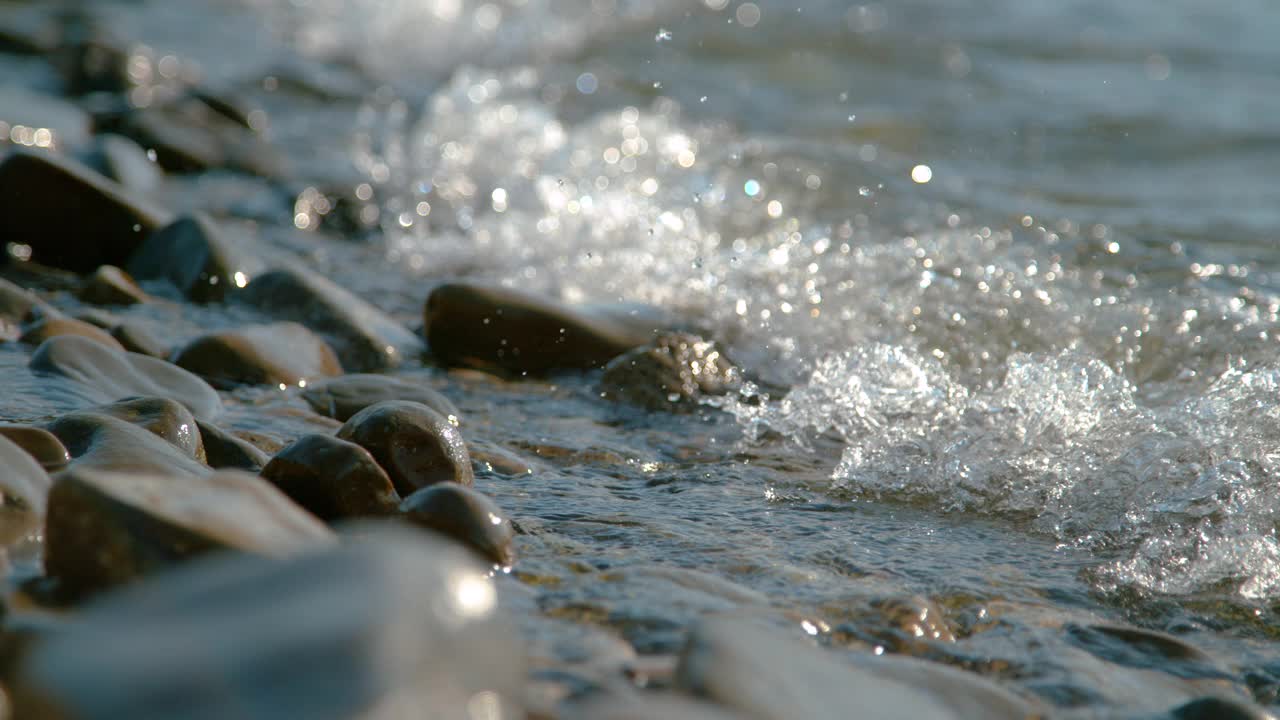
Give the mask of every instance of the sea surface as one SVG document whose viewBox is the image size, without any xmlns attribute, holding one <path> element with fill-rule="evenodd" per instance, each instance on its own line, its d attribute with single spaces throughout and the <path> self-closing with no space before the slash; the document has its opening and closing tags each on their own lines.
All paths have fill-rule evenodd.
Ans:
<svg viewBox="0 0 1280 720">
<path fill-rule="evenodd" d="M 296 189 L 214 174 L 165 186 L 169 206 L 211 209 L 253 236 L 262 254 L 297 255 L 413 326 L 432 285 L 459 277 L 491 280 L 580 302 L 651 302 L 718 338 L 759 383 L 690 415 L 650 413 L 601 400 L 593 376 L 522 382 L 422 367 L 399 371 L 438 388 L 461 407 L 469 441 L 527 458 L 534 473 L 481 472 L 477 479 L 524 531 L 503 592 L 547 666 L 573 655 L 587 630 L 606 628 L 646 654 L 673 654 L 696 615 L 751 600 L 834 648 L 910 652 L 982 672 L 1079 715 L 1135 716 L 1168 708 L 1183 691 L 1162 680 L 1115 681 L 1098 658 L 1136 669 L 1060 628 L 1069 623 L 1121 622 L 1173 633 L 1216 657 L 1222 677 L 1267 706 L 1280 694 L 1280 538 L 1280 42 L 1280 6 L 1261 0 L 907 0 L 879 3 L 710 0 L 144 0 L 94 3 L 96 12 L 161 68 L 164 57 L 265 109 L 270 139 L 293 161 Z M 74 391 L 23 375 L 24 355 L 3 351 L 0 369 L 13 377 L 0 408 L 11 419 L 47 417 L 75 404 Z M 242 426 L 280 434 L 308 431 L 296 391 L 241 391 L 231 415 Z M 956 643 L 901 644 L 881 615 L 892 598 L 932 602 L 954 627 Z M 136 309 L 160 333 L 177 338 L 254 319 L 248 309 Z"/>
</svg>

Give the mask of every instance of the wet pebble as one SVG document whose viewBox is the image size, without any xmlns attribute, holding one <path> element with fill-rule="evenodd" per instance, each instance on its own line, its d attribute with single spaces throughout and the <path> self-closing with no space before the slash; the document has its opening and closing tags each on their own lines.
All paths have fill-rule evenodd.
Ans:
<svg viewBox="0 0 1280 720">
<path fill-rule="evenodd" d="M 31 260 L 46 265 L 88 274 L 104 264 L 124 265 L 146 236 L 167 222 L 168 214 L 78 162 L 49 153 L 23 149 L 13 151 L 0 164 L 0 234 L 9 242 L 29 246 Z"/>
<path fill-rule="evenodd" d="M 664 324 L 647 309 L 608 312 L 599 308 L 573 307 L 548 298 L 506 288 L 465 283 L 449 283 L 435 288 L 428 297 L 424 313 L 424 327 L 431 353 L 443 364 L 519 373 L 542 374 L 558 371 L 591 369 L 602 366 L 618 355 L 651 341 Z"/>
<path fill-rule="evenodd" d="M 343 422 L 370 405 L 391 400 L 404 400 L 420 403 L 431 408 L 447 418 L 460 418 L 460 412 L 444 395 L 420 383 L 392 376 L 367 374 L 351 374 L 315 383 L 310 383 L 301 395 L 319 413 Z"/>
<path fill-rule="evenodd" d="M 438 483 L 417 491 L 405 498 L 399 508 L 405 519 L 421 527 L 441 533 L 461 542 L 498 566 L 511 566 L 515 559 L 513 544 L 515 534 L 510 519 L 489 497 L 473 489 L 454 483 Z"/>
<path fill-rule="evenodd" d="M 61 441 L 69 453 L 71 466 L 117 472 L 132 472 L 199 477 L 210 474 L 212 470 L 196 459 L 188 448 L 170 442 L 163 436 L 144 427 L 106 413 L 90 411 L 79 411 L 61 416 L 44 427 Z"/>
<path fill-rule="evenodd" d="M 471 462 L 465 443 L 457 427 L 443 416 L 423 404 L 407 401 L 387 401 L 367 407 L 352 417 L 339 429 L 337 436 L 365 448 L 387 472 L 399 493 L 406 497 L 421 488 L 442 482 L 453 482 L 470 486 L 474 480 Z"/>
<path fill-rule="evenodd" d="M 368 451 L 358 445 L 327 435 L 312 434 L 302 437 L 280 451 L 262 468 L 261 475 L 300 505 L 327 522 L 350 518 L 386 516 L 394 513 L 400 499 L 390 479 Z"/>
<path fill-rule="evenodd" d="M 241 556 L 213 557 L 99 598 L 23 658 L 13 686 L 17 718 L 62 717 L 77 720 L 149 720 L 238 718 L 242 720 L 461 717 L 503 720 L 525 716 L 520 703 L 525 679 L 519 637 L 500 610 L 492 580 L 465 550 L 412 530 L 380 528 L 350 542 L 280 561 Z"/>
<path fill-rule="evenodd" d="M 1169 711 L 1168 716 L 1171 720 L 1275 720 L 1276 716 L 1255 704 L 1242 699 L 1233 699 L 1218 697 L 1205 697 L 1188 702 Z"/>
<path fill-rule="evenodd" d="M 48 472 L 55 472 L 65 467 L 70 462 L 70 456 L 66 448 L 56 436 L 42 428 L 26 425 L 0 425 L 0 436 L 4 437 L 24 450 Z"/>
<path fill-rule="evenodd" d="M 717 615 L 705 618 L 692 628 L 675 674 L 677 687 L 755 718 L 844 717 L 855 707 L 861 715 L 889 720 L 955 720 L 973 718 L 1020 720 L 1037 715 L 1035 706 L 979 676 L 937 664 L 895 656 L 857 656 L 845 660 L 781 631 L 747 618 Z"/>
<path fill-rule="evenodd" d="M 172 284 L 185 296 L 197 302 L 213 302 L 222 300 L 229 293 L 247 284 L 261 269 L 261 262 L 250 253 L 240 248 L 223 229 L 201 212 L 180 217 L 150 235 L 128 262 L 128 271 L 141 280 L 163 280 Z"/>
<path fill-rule="evenodd" d="M 268 455 L 254 445 L 210 423 L 196 421 L 205 451 L 206 463 L 211 467 L 217 469 L 237 469 L 255 473 L 260 472 L 270 459 Z"/>
<path fill-rule="evenodd" d="M 175 400 L 159 397 L 136 397 L 85 410 L 80 412 L 102 415 L 122 420 L 150 432 L 199 462 L 205 462 L 205 451 L 195 418 L 187 408 Z"/>
<path fill-rule="evenodd" d="M 326 336 L 338 354 L 344 368 L 357 372 L 370 372 L 394 368 L 421 355 L 424 346 L 419 338 L 380 310 L 319 274 L 300 267 L 273 270 L 254 278 L 240 297 L 249 304 L 278 319 L 297 321 Z"/>
<path fill-rule="evenodd" d="M 25 448 L 9 438 L 6 433 L 0 430 L 0 546 L 6 546 L 31 531 L 38 528 L 45 513 L 46 501 L 50 486 L 50 479 L 47 472 Z"/>
<path fill-rule="evenodd" d="M 147 152 L 132 139 L 112 133 L 103 133 L 95 136 L 91 146 L 78 156 L 79 160 L 89 167 L 133 192 L 147 194 L 156 191 L 163 181 L 163 172 L 148 156 Z"/>
<path fill-rule="evenodd" d="M 139 323 L 125 319 L 110 329 L 110 334 L 126 351 L 161 359 L 167 358 L 170 352 L 167 345 Z"/>
<path fill-rule="evenodd" d="M 21 342 L 37 347 L 50 338 L 64 336 L 75 336 L 88 339 L 113 350 L 123 352 L 125 348 L 107 332 L 93 324 L 62 315 L 50 315 L 37 319 L 22 328 Z"/>
<path fill-rule="evenodd" d="M 214 419 L 222 412 L 222 405 L 216 391 L 197 376 L 168 362 L 143 355 L 121 351 L 86 338 L 69 335 L 51 338 L 37 348 L 30 362 L 31 370 L 62 375 L 80 382 L 107 402 L 134 396 L 168 397 L 183 403 L 198 419 Z"/>
<path fill-rule="evenodd" d="M 56 311 L 32 292 L 7 280 L 0 278 L 0 323 L 10 328 L 14 329 L 37 316 L 54 315 Z"/>
<path fill-rule="evenodd" d="M 97 305 L 131 305 L 149 302 L 151 299 L 144 290 L 137 285 L 133 278 L 119 268 L 112 265 L 102 265 L 86 281 L 79 294 L 80 299 L 85 302 Z"/>
<path fill-rule="evenodd" d="M 661 335 L 648 345 L 628 351 L 610 361 L 605 367 L 600 382 L 601 393 L 607 398 L 636 405 L 651 411 L 691 412 L 699 407 L 698 401 L 705 396 L 722 395 L 736 390 L 741 384 L 741 373 L 717 344 L 687 333 L 671 333 Z"/>
<path fill-rule="evenodd" d="M 50 576 L 58 579 L 67 593 L 78 596 L 126 583 L 204 553 L 230 549 L 273 557 L 284 556 L 333 541 L 325 526 L 259 477 L 228 470 L 203 478 L 94 471 L 74 467 L 60 474 L 50 491 L 45 534 L 45 567 Z"/>
<path fill-rule="evenodd" d="M 563 720 L 654 720 L 660 718 L 664 720 L 745 720 L 749 717 L 709 703 L 669 693 L 615 691 L 593 694 L 584 699 L 566 703 L 558 716 Z"/>
<path fill-rule="evenodd" d="M 175 352 L 172 358 L 173 363 L 202 377 L 217 387 L 233 387 L 241 384 L 294 385 L 305 384 L 309 379 L 341 375 L 342 368 L 334 352 L 324 340 L 300 324 L 287 322 L 253 326 L 203 335 L 191 341 Z"/>
</svg>

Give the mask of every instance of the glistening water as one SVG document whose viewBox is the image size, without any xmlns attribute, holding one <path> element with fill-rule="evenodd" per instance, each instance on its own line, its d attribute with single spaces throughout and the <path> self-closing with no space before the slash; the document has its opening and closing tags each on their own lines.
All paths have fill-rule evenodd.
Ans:
<svg viewBox="0 0 1280 720">
<path fill-rule="evenodd" d="M 531 459 L 533 474 L 481 473 L 478 481 L 522 526 L 521 560 L 505 590 L 548 669 L 587 653 L 590 627 L 618 632 L 642 653 L 674 653 L 689 620 L 708 609 L 759 604 L 832 645 L 917 653 L 990 675 L 1081 716 L 1163 711 L 1207 677 L 1273 704 L 1280 689 L 1275 600 L 1280 597 L 1278 331 L 1280 304 L 1280 129 L 1280 8 L 1259 0 L 1005 0 L 880 2 L 692 0 L 257 0 L 241 3 L 124 2 L 104 14 L 155 58 L 170 52 L 268 109 L 272 136 L 313 184 L 298 190 L 282 213 L 255 185 L 232 179 L 169 187 L 170 201 L 249 219 L 266 251 L 298 253 L 400 317 L 415 319 L 432 284 L 457 277 L 485 278 L 578 301 L 646 301 L 674 311 L 726 343 L 734 359 L 769 383 L 688 416 L 644 413 L 600 400 L 592 376 L 518 383 L 428 368 L 402 371 L 440 388 L 461 406 L 472 441 Z M 1220 676 L 1161 666 L 1154 675 L 1091 648 L 1063 626 L 1102 619 L 1173 632 L 1216 656 Z M 885 608 L 925 597 L 949 619 L 956 642 L 904 637 Z M 246 393 L 242 422 L 284 433 L 296 396 Z M 179 335 L 237 318 L 194 318 L 152 310 L 150 320 Z"/>
</svg>

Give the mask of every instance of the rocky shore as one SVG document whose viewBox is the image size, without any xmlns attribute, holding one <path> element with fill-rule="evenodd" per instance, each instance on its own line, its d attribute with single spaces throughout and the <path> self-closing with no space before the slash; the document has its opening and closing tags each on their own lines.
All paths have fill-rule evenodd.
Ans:
<svg viewBox="0 0 1280 720">
<path fill-rule="evenodd" d="M 265 110 L 104 33 L 90 14 L 0 4 L 0 59 L 33 69 L 0 90 L 0 340 L 62 407 L 0 419 L 0 537 L 11 555 L 0 626 L 1 717 L 58 720 L 205 718 L 409 719 L 588 718 L 988 718 L 1085 717 L 1202 718 L 1265 718 L 1256 693 L 1217 657 L 1172 635 L 1022 603 L 944 603 L 851 571 L 856 599 L 809 613 L 784 593 L 774 596 L 684 563 L 586 562 L 576 541 L 547 532 L 556 522 L 584 522 L 564 488 L 579 472 L 606 475 L 635 461 L 605 444 L 540 442 L 536 428 L 517 438 L 494 431 L 495 417 L 543 403 L 564 384 L 585 389 L 577 400 L 625 420 L 566 419 L 620 428 L 637 415 L 663 426 L 716 415 L 716 399 L 740 391 L 749 376 L 709 334 L 655 308 L 566 302 L 513 287 L 448 276 L 420 289 L 420 317 L 397 316 L 310 266 L 304 254 L 259 242 L 232 219 L 163 203 L 165 183 L 228 175 L 291 200 L 312 183 L 269 138 Z M 956 646 L 1003 623 L 1034 629 L 1055 652 L 1042 666 L 1015 667 Z M 673 437 L 668 453 L 693 477 L 717 436 L 703 427 L 701 436 Z M 506 494 L 559 497 L 564 507 L 535 518 L 503 506 Z M 324 199 L 330 228 L 357 227 L 337 193 Z M 626 533 L 628 509 L 621 505 L 586 534 Z M 155 311 L 191 319 L 169 337 L 146 320 Z M 571 576 L 608 590 L 561 598 Z M 278 229 L 297 229 L 291 201 L 274 220 Z M 547 570 L 555 562 L 573 569 L 563 577 Z"/>
</svg>

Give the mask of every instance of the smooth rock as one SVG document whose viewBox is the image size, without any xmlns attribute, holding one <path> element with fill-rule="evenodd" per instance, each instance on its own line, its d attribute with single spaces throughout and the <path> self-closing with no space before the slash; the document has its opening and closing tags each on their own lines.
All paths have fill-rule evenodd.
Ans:
<svg viewBox="0 0 1280 720">
<path fill-rule="evenodd" d="M 0 429 L 0 546 L 6 546 L 38 527 L 45 513 L 46 501 L 50 486 L 50 478 L 45 469 L 21 446 L 11 440 Z"/>
<path fill-rule="evenodd" d="M 68 593 L 79 595 L 120 585 L 207 552 L 233 550 L 278 558 L 333 542 L 331 531 L 258 476 L 226 470 L 204 478 L 193 478 L 84 470 L 75 467 L 58 475 L 49 494 L 45 536 L 45 567 L 49 575 L 59 579 Z"/>
<path fill-rule="evenodd" d="M 31 360 L 30 367 L 35 371 L 59 374 L 80 382 L 92 389 L 106 401 L 113 401 L 124 397 L 145 396 L 169 397 L 182 403 L 199 419 L 215 419 L 222 411 L 221 401 L 214 389 L 194 374 L 165 361 L 139 354 L 120 351 L 86 338 L 68 335 L 51 338 L 38 347 Z"/>
<path fill-rule="evenodd" d="M 245 286 L 262 268 L 257 258 L 238 249 L 212 220 L 201 212 L 181 217 L 150 235 L 129 261 L 128 270 L 137 278 L 144 280 L 166 280 L 190 299 L 200 303 L 221 301 L 227 294 Z"/>
<path fill-rule="evenodd" d="M 112 265 L 102 265 L 86 281 L 79 294 L 82 301 L 98 305 L 131 305 L 149 302 L 151 298 L 137 284 L 130 276 L 119 268 Z"/>
<path fill-rule="evenodd" d="M 270 459 L 268 455 L 252 444 L 209 423 L 197 421 L 197 426 L 203 442 L 207 463 L 212 467 L 218 469 L 238 469 L 258 474 Z"/>
<path fill-rule="evenodd" d="M 386 471 L 400 494 L 405 497 L 422 488 L 440 482 L 453 482 L 470 486 L 473 481 L 473 473 L 466 445 L 456 426 L 434 410 L 422 404 L 408 401 L 388 401 L 369 406 L 350 418 L 338 431 L 337 437 L 364 447 Z"/>
<path fill-rule="evenodd" d="M 12 326 L 20 325 L 36 316 L 56 314 L 52 307 L 42 300 L 34 293 L 11 282 L 0 278 L 0 319 Z"/>
<path fill-rule="evenodd" d="M 119 317 L 106 310 L 99 308 L 89 307 L 77 310 L 70 316 L 77 320 L 88 323 L 109 332 L 122 321 Z M 58 315 L 56 311 L 51 315 Z"/>
<path fill-rule="evenodd" d="M 746 720 L 749 716 L 738 714 L 716 705 L 668 693 L 644 692 L 614 692 L 594 694 L 583 700 L 566 703 L 558 717 L 562 720 Z"/>
<path fill-rule="evenodd" d="M 123 265 L 149 234 L 167 222 L 167 213 L 132 195 L 124 188 L 75 161 L 48 153 L 22 149 L 13 151 L 0 164 L 0 236 L 9 242 L 27 245 L 31 248 L 30 260 L 46 265 L 88 274 L 103 264 Z"/>
<path fill-rule="evenodd" d="M 276 454 L 261 471 L 261 475 L 301 506 L 322 519 L 330 522 L 349 518 L 386 516 L 394 513 L 400 499 L 390 479 L 368 451 L 358 445 L 327 435 L 312 434 L 302 437 Z"/>
<path fill-rule="evenodd" d="M 57 437 L 48 431 L 38 427 L 26 425 L 0 425 L 0 435 L 20 447 L 48 472 L 55 472 L 65 467 L 70 461 L 70 456 L 66 448 Z"/>
<path fill-rule="evenodd" d="M 1242 699 L 1215 697 L 1207 697 L 1194 700 L 1179 706 L 1169 711 L 1168 716 L 1173 720 L 1275 720 L 1276 716 L 1258 705 Z"/>
<path fill-rule="evenodd" d="M 283 156 L 256 133 L 216 111 L 208 103 L 189 97 L 158 107 L 135 110 L 116 120 L 111 129 L 136 141 L 143 146 L 155 150 L 158 164 L 167 171 L 175 173 L 194 173 L 212 170 L 232 170 L 267 178 L 277 178 L 284 175 L 288 164 Z"/>
<path fill-rule="evenodd" d="M 302 393 L 305 400 L 319 413 L 343 422 L 370 405 L 392 400 L 404 400 L 420 403 L 429 407 L 447 418 L 460 418 L 459 410 L 443 395 L 419 383 L 391 376 L 367 374 L 351 374 L 309 385 Z"/>
<path fill-rule="evenodd" d="M 525 717 L 520 701 L 525 681 L 519 635 L 500 613 L 492 580 L 465 550 L 413 531 L 379 528 L 352 542 L 282 561 L 233 556 L 207 559 L 99 599 L 28 655 L 14 684 L 17 716 L 61 720 L 212 720 L 351 719 L 384 720 L 514 720 Z"/>
<path fill-rule="evenodd" d="M 489 497 L 471 488 L 449 482 L 443 482 L 418 490 L 404 499 L 399 509 L 405 519 L 423 528 L 439 532 L 463 543 L 490 561 L 501 566 L 511 566 L 515 559 L 513 544 L 515 533 L 509 518 Z"/>
<path fill-rule="evenodd" d="M 153 335 L 143 326 L 133 321 L 125 320 L 111 328 L 110 334 L 126 351 L 161 359 L 167 358 L 169 354 L 169 348 L 160 340 Z"/>
<path fill-rule="evenodd" d="M 0 124 L 11 129 L 23 127 L 33 133 L 33 140 L 38 143 L 43 140 L 46 147 L 60 149 L 72 148 L 87 145 L 91 135 L 91 120 L 88 114 L 78 106 L 60 98 L 11 84 L 0 87 Z M 43 131 L 39 136 L 34 134 Z"/>
<path fill-rule="evenodd" d="M 286 322 L 246 327 L 203 335 L 193 340 L 174 353 L 172 360 L 178 366 L 200 375 L 216 387 L 232 387 L 242 384 L 297 385 L 313 378 L 341 375 L 342 368 L 334 352 L 325 341 L 300 324 Z"/>
<path fill-rule="evenodd" d="M 20 337 L 21 342 L 34 346 L 39 346 L 50 338 L 62 336 L 74 336 L 85 338 L 122 353 L 125 349 L 107 332 L 92 324 L 61 315 L 43 317 L 25 326 Z"/>
<path fill-rule="evenodd" d="M 164 440 L 199 462 L 205 462 L 205 452 L 201 436 L 195 418 L 185 406 L 172 399 L 160 397 L 134 397 L 80 412 L 109 416 L 142 428 Z"/>
<path fill-rule="evenodd" d="M 252 280 L 240 297 L 252 306 L 279 319 L 299 322 L 326 336 L 336 351 L 344 368 L 356 372 L 373 372 L 397 367 L 406 360 L 418 358 L 423 350 L 422 341 L 411 332 L 376 308 L 321 275 L 299 267 L 270 271 Z"/>
<path fill-rule="evenodd" d="M 456 365 L 515 373 L 544 374 L 557 371 L 590 369 L 602 366 L 618 355 L 652 341 L 661 327 L 654 325 L 650 314 L 637 312 L 635 317 L 612 315 L 585 307 L 572 307 L 554 300 L 506 288 L 465 283 L 450 283 L 435 288 L 427 299 L 424 316 L 425 331 L 432 354 L 445 365 Z"/>
<path fill-rule="evenodd" d="M 142 147 L 129 138 L 111 133 L 103 133 L 95 137 L 92 145 L 77 158 L 89 167 L 133 192 L 147 194 L 156 191 L 163 181 L 163 172 Z"/>
<path fill-rule="evenodd" d="M 722 395 L 736 390 L 742 383 L 741 373 L 717 344 L 687 333 L 670 333 L 661 335 L 648 345 L 628 351 L 612 360 L 606 365 L 600 381 L 600 388 L 606 398 L 628 403 L 653 411 L 691 412 L 699 408 L 698 400 L 709 395 Z"/>
<path fill-rule="evenodd" d="M 213 471 L 196 459 L 188 449 L 169 442 L 161 435 L 123 419 L 102 412 L 81 411 L 64 415 L 44 426 L 61 441 L 69 453 L 71 467 L 116 472 L 130 472 L 197 477 L 207 476 Z"/>
<path fill-rule="evenodd" d="M 757 719 L 772 719 L 846 717 L 854 707 L 859 715 L 885 720 L 953 720 L 963 718 L 1024 720 L 1037 714 L 1037 708 L 1029 702 L 976 675 L 934 663 L 897 656 L 869 656 L 845 659 L 805 643 L 789 634 L 748 619 L 713 614 L 693 627 L 675 673 L 677 687 Z"/>
</svg>

